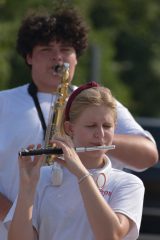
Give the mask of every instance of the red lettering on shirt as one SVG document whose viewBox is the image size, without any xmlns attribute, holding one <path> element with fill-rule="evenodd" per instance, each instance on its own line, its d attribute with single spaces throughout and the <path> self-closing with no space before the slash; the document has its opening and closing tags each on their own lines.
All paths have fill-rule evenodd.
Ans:
<svg viewBox="0 0 160 240">
<path fill-rule="evenodd" d="M 112 192 L 106 190 L 100 189 L 100 191 L 102 195 L 103 196 L 108 195 L 110 197 L 112 194 Z"/>
</svg>

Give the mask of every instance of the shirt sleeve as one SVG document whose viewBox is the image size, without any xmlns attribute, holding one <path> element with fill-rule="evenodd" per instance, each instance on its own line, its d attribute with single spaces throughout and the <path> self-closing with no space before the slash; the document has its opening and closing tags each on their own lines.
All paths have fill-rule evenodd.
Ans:
<svg viewBox="0 0 160 240">
<path fill-rule="evenodd" d="M 4 92 L 3 90 L 0 94 L 0 108 L 1 118 L 2 120 L 2 116 L 5 115 L 5 112 L 8 107 L 8 100 L 4 93 Z"/>
<path fill-rule="evenodd" d="M 126 107 L 124 107 L 121 103 L 117 101 L 117 125 L 115 130 L 115 134 L 127 134 L 140 135 L 145 137 L 149 139 L 153 142 L 155 143 L 155 141 L 153 137 L 149 132 L 144 130 L 135 120 L 131 114 Z"/>
<path fill-rule="evenodd" d="M 34 228 L 35 228 L 37 232 L 39 232 L 39 228 L 38 215 L 38 201 L 39 195 L 38 197 L 38 193 L 37 191 L 35 198 L 34 203 L 33 207 L 34 205 L 32 215 L 32 224 Z"/>
<path fill-rule="evenodd" d="M 10 222 L 12 221 L 16 206 L 17 202 L 17 198 L 16 198 L 12 206 L 6 216 L 4 220 L 3 221 L 5 228 L 8 229 L 9 227 Z"/>
<path fill-rule="evenodd" d="M 136 239 L 138 238 L 141 221 L 142 215 L 143 206 L 144 194 L 144 186 L 142 182 L 139 178 L 132 174 L 126 173 L 121 173 L 119 178 L 116 173 L 117 180 L 116 178 L 116 184 L 113 189 L 114 189 L 111 196 L 110 201 L 109 203 L 114 212 L 119 213 L 121 213 L 126 216 L 133 221 L 134 224 L 133 227 L 126 237 L 125 239 Z"/>
</svg>

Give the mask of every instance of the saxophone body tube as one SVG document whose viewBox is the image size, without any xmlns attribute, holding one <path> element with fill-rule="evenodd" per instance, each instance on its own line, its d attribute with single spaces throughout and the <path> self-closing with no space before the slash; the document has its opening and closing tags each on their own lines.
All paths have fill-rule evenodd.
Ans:
<svg viewBox="0 0 160 240">
<path fill-rule="evenodd" d="M 28 150 L 29 149 L 24 149 L 17 154 L 20 156 L 28 156 L 41 155 L 45 154 L 43 155 L 59 155 L 63 154 L 63 152 L 61 148 L 53 148 L 49 147 L 51 148 L 44 148 Z M 86 147 L 79 147 L 75 148 L 75 150 L 77 153 L 80 152 L 94 151 L 101 150 L 110 150 L 115 149 L 115 145 L 107 145 L 109 146 L 104 145 L 102 146 Z"/>
</svg>

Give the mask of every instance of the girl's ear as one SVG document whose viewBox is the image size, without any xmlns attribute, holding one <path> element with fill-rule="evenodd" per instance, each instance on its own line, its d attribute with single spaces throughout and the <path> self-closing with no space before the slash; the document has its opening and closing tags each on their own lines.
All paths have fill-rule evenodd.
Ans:
<svg viewBox="0 0 160 240">
<path fill-rule="evenodd" d="M 73 124 L 68 121 L 65 121 L 64 123 L 64 127 L 65 133 L 71 137 L 72 139 L 73 133 Z"/>
</svg>

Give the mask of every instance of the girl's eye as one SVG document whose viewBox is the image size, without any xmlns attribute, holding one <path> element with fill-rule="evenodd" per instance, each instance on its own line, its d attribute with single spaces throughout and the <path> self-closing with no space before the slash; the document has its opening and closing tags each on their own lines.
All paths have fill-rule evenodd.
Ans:
<svg viewBox="0 0 160 240">
<path fill-rule="evenodd" d="M 108 125 L 103 125 L 104 130 L 105 129 L 109 129 L 113 127 L 112 124 L 106 124 Z M 87 128 L 94 128 L 98 126 L 94 124 L 92 125 L 86 125 Z"/>
<path fill-rule="evenodd" d="M 113 127 L 110 125 L 105 125 L 102 127 L 107 128 Z"/>
<path fill-rule="evenodd" d="M 106 129 L 108 129 L 112 128 L 112 125 L 104 125 L 103 127 Z"/>
<path fill-rule="evenodd" d="M 90 128 L 95 127 L 95 125 L 86 125 L 86 127 Z"/>
</svg>

